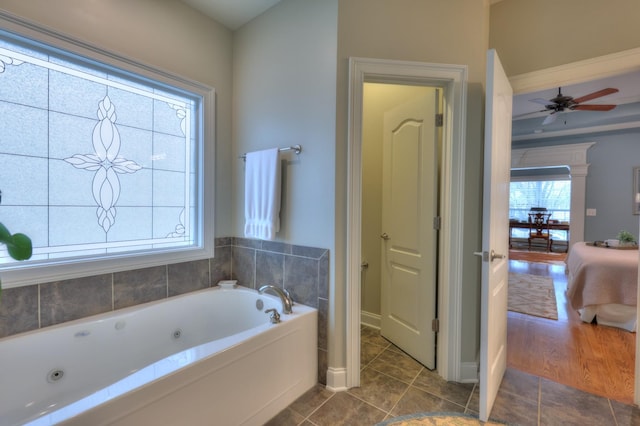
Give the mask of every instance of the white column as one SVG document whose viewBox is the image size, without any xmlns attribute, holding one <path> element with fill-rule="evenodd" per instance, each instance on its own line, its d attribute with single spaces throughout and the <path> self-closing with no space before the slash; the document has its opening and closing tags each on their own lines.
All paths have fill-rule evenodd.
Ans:
<svg viewBox="0 0 640 426">
<path fill-rule="evenodd" d="M 584 164 L 580 165 L 569 165 L 571 178 L 571 198 L 570 231 L 569 248 L 576 242 L 584 241 L 584 233 L 586 206 L 586 178 L 588 174 L 588 170 L 589 164 Z"/>
</svg>

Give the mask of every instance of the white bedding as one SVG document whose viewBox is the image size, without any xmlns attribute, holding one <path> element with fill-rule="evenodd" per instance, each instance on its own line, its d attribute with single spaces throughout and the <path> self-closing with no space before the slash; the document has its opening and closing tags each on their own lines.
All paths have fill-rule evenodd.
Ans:
<svg viewBox="0 0 640 426">
<path fill-rule="evenodd" d="M 638 270 L 638 250 L 623 250 L 600 247 L 596 247 L 580 242 L 572 246 L 566 261 L 567 265 L 568 277 L 567 297 L 572 307 L 579 312 L 583 321 L 592 322 L 594 317 L 599 324 L 617 327 L 630 331 L 636 331 L 636 317 Z"/>
</svg>

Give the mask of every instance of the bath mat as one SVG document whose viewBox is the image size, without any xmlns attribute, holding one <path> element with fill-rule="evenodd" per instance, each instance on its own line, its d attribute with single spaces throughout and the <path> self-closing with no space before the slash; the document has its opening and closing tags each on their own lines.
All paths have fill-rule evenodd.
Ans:
<svg viewBox="0 0 640 426">
<path fill-rule="evenodd" d="M 398 417 L 387 420 L 377 424 L 374 426 L 421 426 L 425 425 L 436 426 L 474 426 L 487 425 L 491 426 L 496 425 L 504 426 L 506 423 L 493 420 L 486 422 L 482 422 L 476 417 L 470 415 L 458 413 L 417 413 Z"/>
<path fill-rule="evenodd" d="M 557 307 L 554 287 L 552 278 L 546 276 L 542 276 L 527 274 L 509 273 L 508 300 L 508 310 L 535 316 L 556 320 L 558 319 Z"/>
</svg>

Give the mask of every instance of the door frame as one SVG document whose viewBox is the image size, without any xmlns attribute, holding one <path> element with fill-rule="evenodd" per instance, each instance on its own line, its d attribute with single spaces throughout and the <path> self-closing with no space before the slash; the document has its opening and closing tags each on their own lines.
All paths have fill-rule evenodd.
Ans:
<svg viewBox="0 0 640 426">
<path fill-rule="evenodd" d="M 527 93 L 560 86 L 568 85 L 625 73 L 640 70 L 640 48 L 628 50 L 550 68 L 514 76 L 509 78 L 514 94 Z M 634 390 L 634 403 L 640 406 L 640 356 L 636 356 Z M 640 333 L 636 333 L 636 354 L 640 354 Z M 638 295 L 640 301 L 640 282 L 638 288 Z"/>
<path fill-rule="evenodd" d="M 462 257 L 463 242 L 464 169 L 468 66 L 350 57 L 349 62 L 347 200 L 346 276 L 347 282 L 346 322 L 346 387 L 360 386 L 361 243 L 362 197 L 362 137 L 363 87 L 365 82 L 388 83 L 442 87 L 444 108 L 441 210 L 439 215 L 450 219 L 443 222 L 438 250 L 441 254 L 439 261 L 437 312 L 441 320 L 437 346 L 438 374 L 447 380 L 459 380 L 460 374 L 461 341 Z"/>
</svg>

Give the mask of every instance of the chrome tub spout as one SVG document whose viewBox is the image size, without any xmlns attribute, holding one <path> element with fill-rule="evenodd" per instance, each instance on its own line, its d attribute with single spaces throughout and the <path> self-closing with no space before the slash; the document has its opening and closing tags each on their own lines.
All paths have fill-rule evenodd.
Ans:
<svg viewBox="0 0 640 426">
<path fill-rule="evenodd" d="M 292 309 L 293 301 L 288 291 L 273 285 L 263 285 L 258 290 L 260 294 L 269 291 L 280 297 L 281 301 L 282 301 L 283 309 L 282 309 L 284 314 L 292 314 Z"/>
</svg>

